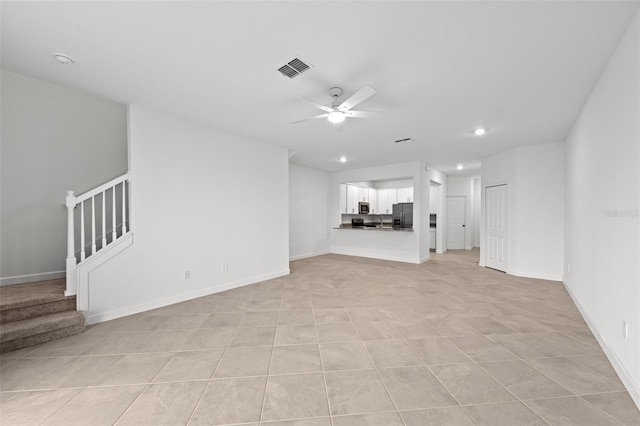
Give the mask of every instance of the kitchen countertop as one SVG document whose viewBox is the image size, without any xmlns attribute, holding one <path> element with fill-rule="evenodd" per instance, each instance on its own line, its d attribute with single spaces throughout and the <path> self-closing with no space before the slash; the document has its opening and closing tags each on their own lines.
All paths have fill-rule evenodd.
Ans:
<svg viewBox="0 0 640 426">
<path fill-rule="evenodd" d="M 380 227 L 381 226 L 369 227 L 365 226 L 361 227 L 354 227 L 349 224 L 343 224 L 338 227 L 334 227 L 333 229 L 346 229 L 361 230 L 368 231 L 399 232 L 411 232 L 415 231 L 411 228 L 402 228 L 394 229 L 391 225 Z"/>
</svg>

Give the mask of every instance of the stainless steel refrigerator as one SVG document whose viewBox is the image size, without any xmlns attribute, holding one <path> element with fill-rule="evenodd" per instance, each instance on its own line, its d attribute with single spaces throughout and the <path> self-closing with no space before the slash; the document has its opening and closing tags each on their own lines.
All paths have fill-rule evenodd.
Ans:
<svg viewBox="0 0 640 426">
<path fill-rule="evenodd" d="M 413 203 L 399 203 L 393 205 L 393 227 L 397 229 L 408 228 L 413 228 Z"/>
</svg>

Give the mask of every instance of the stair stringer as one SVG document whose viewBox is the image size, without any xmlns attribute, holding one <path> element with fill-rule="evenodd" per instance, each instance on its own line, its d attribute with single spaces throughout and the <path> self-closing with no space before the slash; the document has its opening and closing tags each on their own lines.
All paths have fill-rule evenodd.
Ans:
<svg viewBox="0 0 640 426">
<path fill-rule="evenodd" d="M 129 231 L 126 235 L 122 236 L 115 242 L 77 265 L 77 293 L 76 297 L 77 303 L 77 310 L 82 312 L 86 319 L 88 319 L 90 311 L 89 299 L 90 285 L 90 277 L 91 273 L 121 253 L 133 244 L 133 233 Z"/>
</svg>

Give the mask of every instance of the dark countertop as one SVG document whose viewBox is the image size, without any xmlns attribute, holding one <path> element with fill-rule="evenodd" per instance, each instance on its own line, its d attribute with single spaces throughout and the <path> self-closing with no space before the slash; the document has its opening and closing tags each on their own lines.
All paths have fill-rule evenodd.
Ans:
<svg viewBox="0 0 640 426">
<path fill-rule="evenodd" d="M 382 227 L 376 226 L 377 227 L 369 226 L 365 226 L 359 227 L 361 226 L 354 227 L 349 224 L 342 224 L 338 227 L 334 227 L 333 229 L 343 229 L 362 230 L 367 231 L 400 232 L 411 232 L 415 231 L 411 228 L 401 228 L 395 229 L 390 225 L 386 225 Z"/>
</svg>

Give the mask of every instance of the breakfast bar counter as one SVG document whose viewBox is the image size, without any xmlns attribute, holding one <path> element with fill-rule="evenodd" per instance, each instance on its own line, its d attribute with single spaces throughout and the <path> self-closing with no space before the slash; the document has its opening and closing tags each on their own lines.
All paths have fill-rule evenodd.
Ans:
<svg viewBox="0 0 640 426">
<path fill-rule="evenodd" d="M 361 231 L 372 231 L 395 232 L 414 232 L 413 228 L 395 228 L 391 226 L 384 225 L 380 226 L 381 225 L 371 226 L 353 226 L 349 224 L 342 224 L 338 227 L 334 227 L 333 229 L 345 229 Z"/>
</svg>

